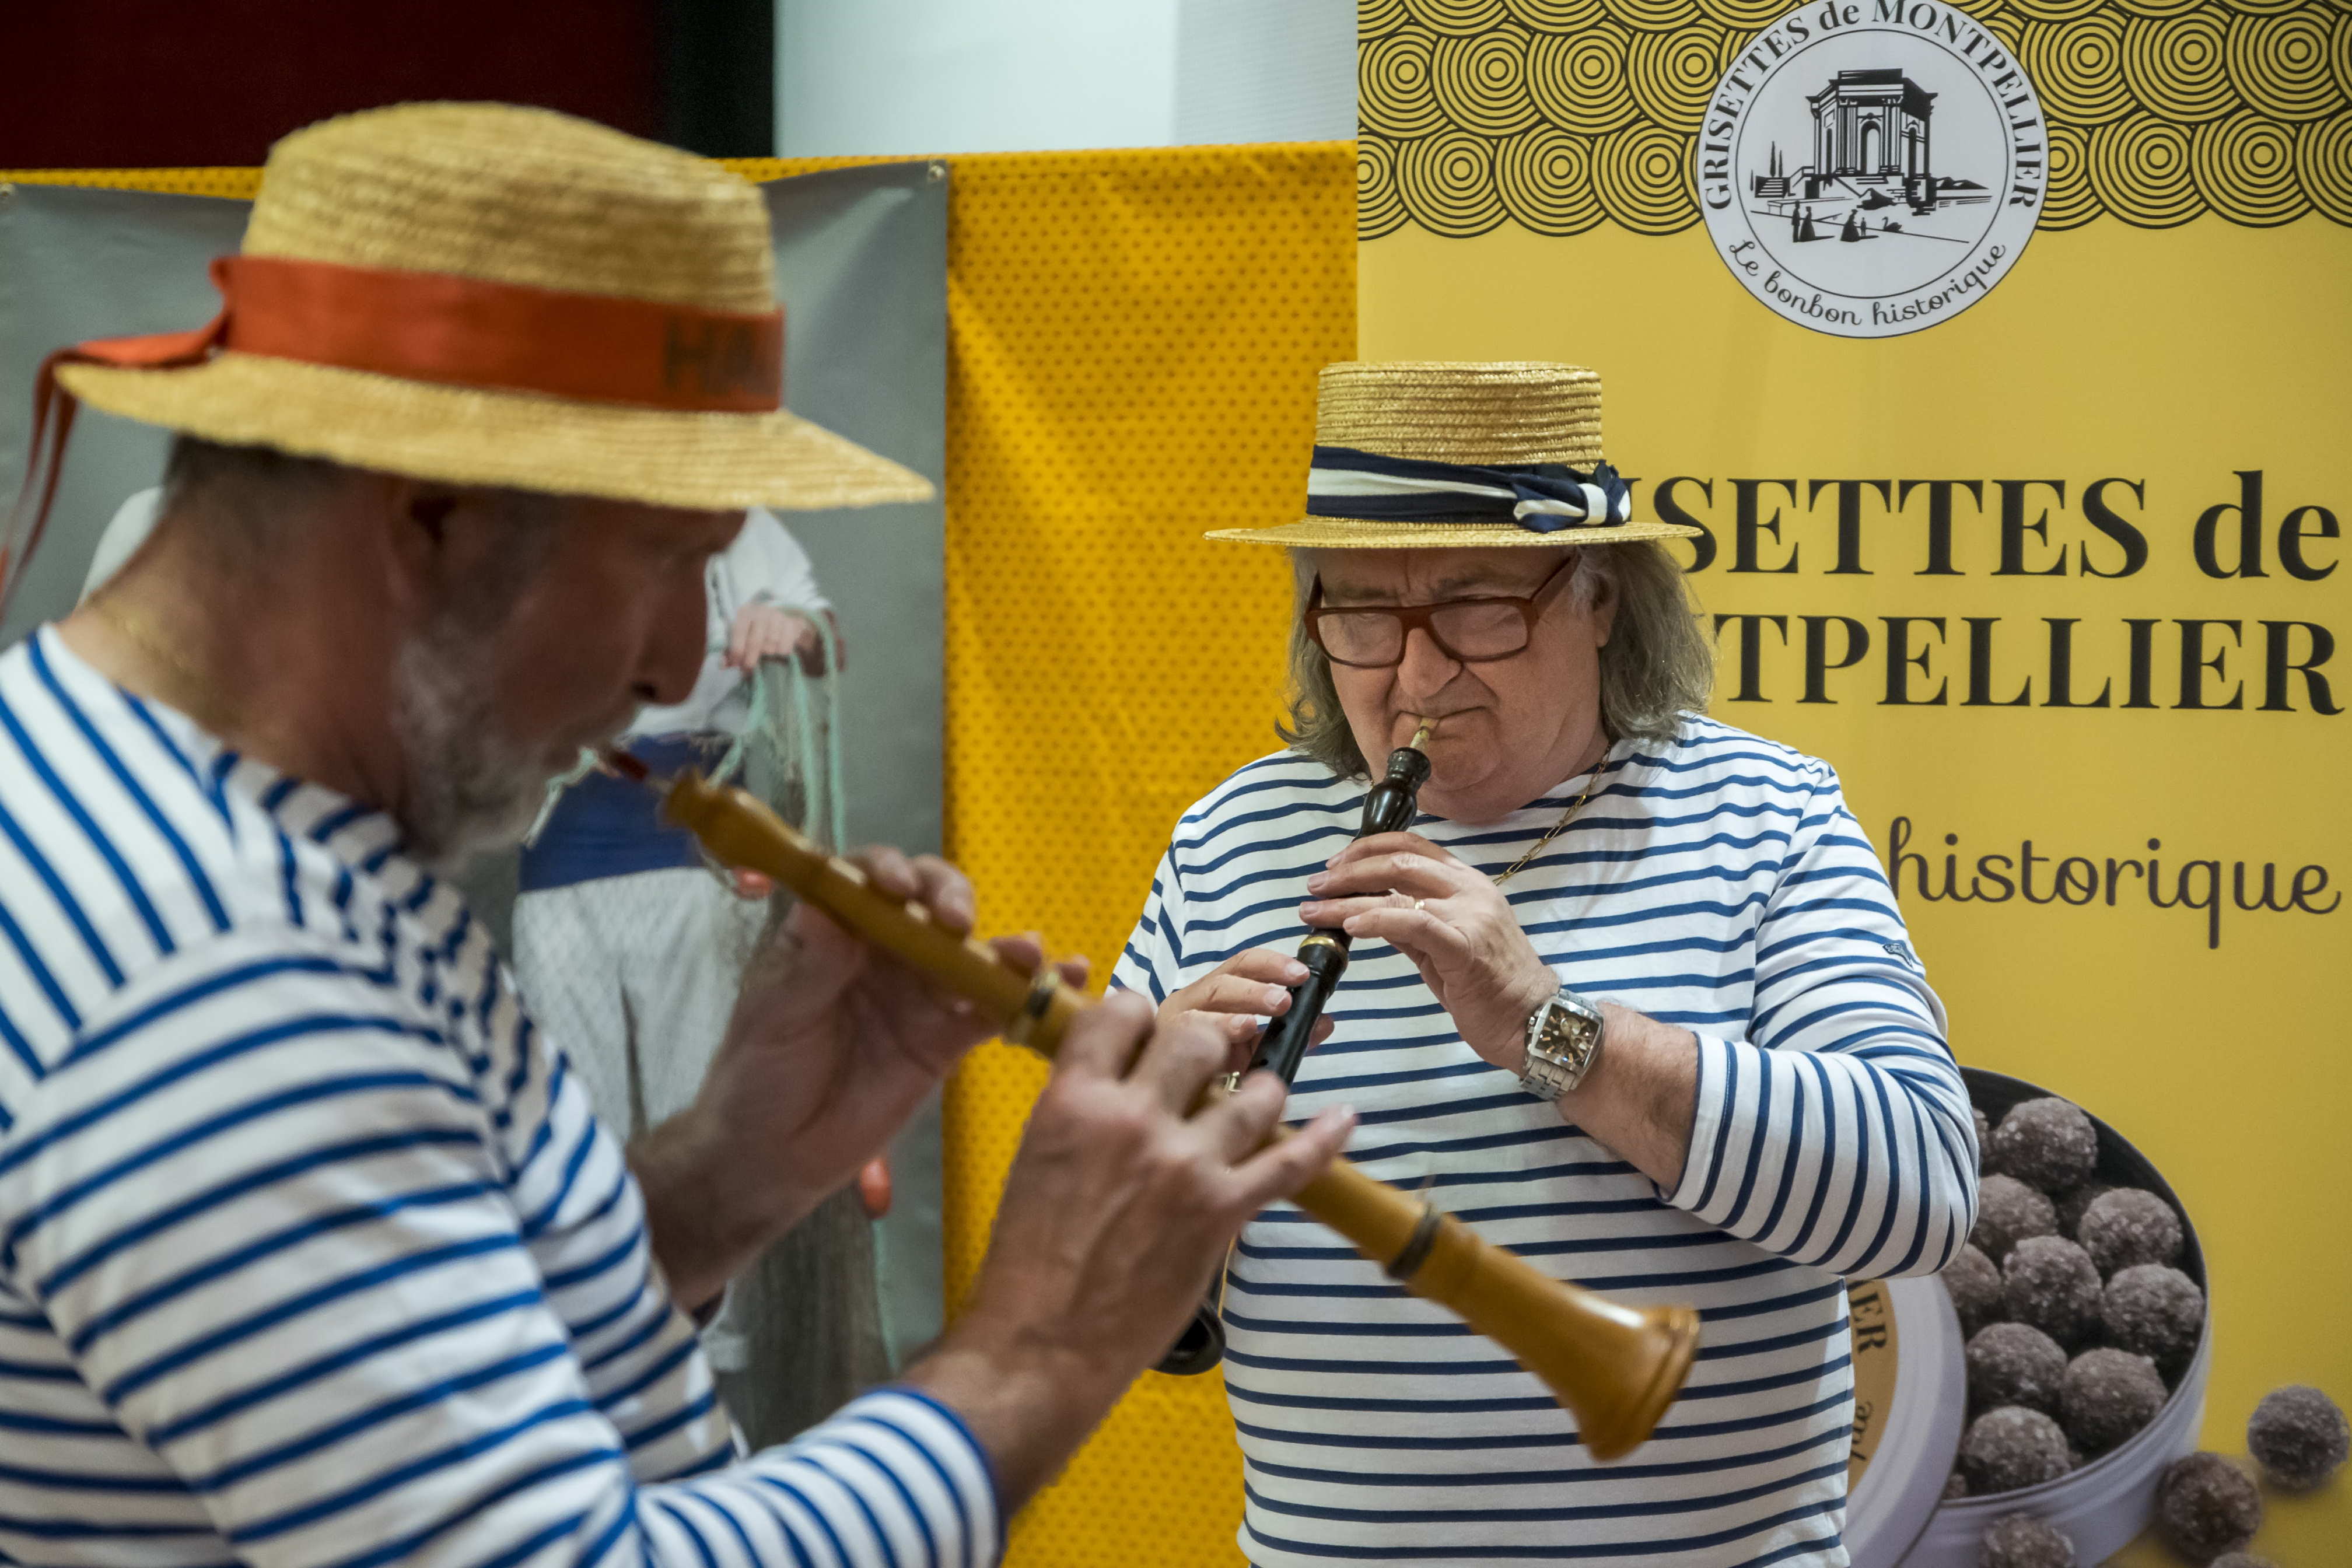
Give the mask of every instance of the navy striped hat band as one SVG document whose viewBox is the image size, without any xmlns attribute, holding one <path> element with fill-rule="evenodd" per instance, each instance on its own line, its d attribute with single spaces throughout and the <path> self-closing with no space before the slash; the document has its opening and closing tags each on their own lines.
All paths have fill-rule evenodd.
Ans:
<svg viewBox="0 0 2352 1568">
<path fill-rule="evenodd" d="M 1340 447 L 1317 446 L 1308 479 L 1307 515 L 1382 521 L 1454 523 L 1512 521 L 1531 531 L 1549 532 L 1573 527 L 1604 527 L 1630 522 L 1630 491 L 1624 480 L 1606 461 L 1596 462 L 1588 473 L 1558 463 L 1507 467 L 1476 467 L 1396 458 Z"/>
</svg>

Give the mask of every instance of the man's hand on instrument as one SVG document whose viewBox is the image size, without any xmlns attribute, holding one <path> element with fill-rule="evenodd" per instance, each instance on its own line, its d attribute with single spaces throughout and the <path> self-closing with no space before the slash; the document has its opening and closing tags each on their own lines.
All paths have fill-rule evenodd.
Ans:
<svg viewBox="0 0 2352 1568">
<path fill-rule="evenodd" d="M 805 672 L 814 676 L 824 672 L 824 644 L 817 628 L 807 617 L 767 604 L 754 603 L 739 609 L 732 622 L 723 662 L 729 667 L 750 673 L 762 659 L 798 657 Z"/>
<path fill-rule="evenodd" d="M 1189 1013 L 1212 1016 L 1230 1047 L 1228 1071 L 1244 1067 L 1263 1030 L 1263 1020 L 1286 1013 L 1292 1002 L 1287 988 L 1307 979 L 1307 967 L 1292 956 L 1269 948 L 1255 948 L 1234 955 L 1199 980 L 1171 994 L 1157 1011 L 1162 1026 Z M 1336 1026 L 1327 1017 L 1318 1019 L 1310 1035 L 1310 1046 L 1322 1044 Z"/>
<path fill-rule="evenodd" d="M 1313 899 L 1300 907 L 1301 918 L 1313 926 L 1345 928 L 1353 938 L 1388 940 L 1411 960 L 1474 1050 L 1496 1066 L 1517 1073 L 1523 1064 L 1525 1023 L 1538 1005 L 1558 990 L 1559 980 L 1536 952 L 1498 887 L 1488 877 L 1419 835 L 1397 832 L 1354 840 L 1307 883 Z"/>
<path fill-rule="evenodd" d="M 677 1296 L 690 1305 L 709 1298 L 765 1243 L 856 1176 L 969 1048 L 996 1031 L 969 1003 L 855 937 L 810 905 L 797 905 L 749 967 L 730 1025 L 693 1106 L 640 1140 L 631 1152 L 654 1215 L 656 1247 Z M 970 882 L 943 860 L 874 847 L 851 858 L 883 892 L 919 902 L 950 931 L 969 931 L 974 916 Z M 1014 965 L 1029 970 L 1042 960 L 1034 936 L 998 938 L 992 945 Z M 1083 985 L 1087 967 L 1082 958 L 1061 966 L 1066 982 Z"/>
<path fill-rule="evenodd" d="M 1155 1030 L 1144 999 L 1116 993 L 1069 1026 L 1007 1182 L 971 1305 L 934 1352 L 907 1373 L 963 1413 L 993 1457 L 1010 1510 L 1057 1468 L 1129 1384 L 1177 1338 L 1241 1226 L 1273 1200 L 1293 1194 L 1339 1153 L 1354 1124 L 1351 1111 L 1327 1110 L 1295 1135 L 1261 1148 L 1281 1114 L 1285 1088 L 1271 1074 L 1255 1074 L 1237 1093 L 1198 1105 L 1204 1089 L 1225 1068 L 1226 1032 L 1206 1017 L 1181 1017 Z"/>
</svg>

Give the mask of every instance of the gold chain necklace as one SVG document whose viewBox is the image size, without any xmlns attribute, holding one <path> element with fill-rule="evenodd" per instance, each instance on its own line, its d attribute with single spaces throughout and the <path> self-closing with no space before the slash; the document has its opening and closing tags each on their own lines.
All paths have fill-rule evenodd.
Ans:
<svg viewBox="0 0 2352 1568">
<path fill-rule="evenodd" d="M 1608 763 L 1609 752 L 1605 749 L 1602 757 L 1596 761 L 1585 787 L 1557 821 L 1534 846 L 1495 879 L 1495 885 L 1500 887 L 1529 864 L 1569 824 L 1592 795 Z"/>
</svg>

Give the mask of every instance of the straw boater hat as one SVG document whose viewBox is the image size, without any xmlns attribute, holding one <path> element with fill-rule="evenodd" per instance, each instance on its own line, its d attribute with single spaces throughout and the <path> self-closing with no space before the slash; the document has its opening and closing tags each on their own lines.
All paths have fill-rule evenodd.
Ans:
<svg viewBox="0 0 2352 1568">
<path fill-rule="evenodd" d="M 51 437 L 46 484 L 30 473 L 19 515 L 44 511 L 73 402 L 222 443 L 254 445 L 416 478 L 721 511 L 756 505 L 799 510 L 926 499 L 931 488 L 921 477 L 786 411 L 782 405 L 783 335 L 765 205 L 747 181 L 696 157 L 551 111 L 496 104 L 411 104 L 334 119 L 290 134 L 273 146 L 239 255 L 213 264 L 226 302 L 219 319 L 195 331 L 79 344 L 43 366 L 33 468 Z"/>
<path fill-rule="evenodd" d="M 1349 363 L 1328 364 L 1320 374 L 1315 451 L 1309 474 L 1307 518 L 1279 526 L 1212 531 L 1206 537 L 1312 548 L 1381 549 L 1483 546 L 1567 546 L 1695 536 L 1701 531 L 1688 526 L 1633 520 L 1627 485 L 1601 456 L 1600 377 L 1582 366 L 1542 363 Z"/>
</svg>

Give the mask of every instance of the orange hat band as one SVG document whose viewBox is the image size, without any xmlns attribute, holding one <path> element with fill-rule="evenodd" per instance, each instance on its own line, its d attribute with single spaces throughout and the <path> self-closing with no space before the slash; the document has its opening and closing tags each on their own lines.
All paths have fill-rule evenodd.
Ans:
<svg viewBox="0 0 2352 1568">
<path fill-rule="evenodd" d="M 194 331 L 89 341 L 47 357 L 37 378 L 33 437 L 23 487 L 0 542 L 0 613 L 45 528 L 76 405 L 54 380 L 58 365 L 73 363 L 154 369 L 199 365 L 217 349 L 375 374 L 406 380 L 678 412 L 767 413 L 782 407 L 783 312 L 741 312 L 536 288 L 437 273 L 370 268 L 275 257 L 241 255 L 215 258 L 210 269 L 225 304 L 211 324 Z"/>
<path fill-rule="evenodd" d="M 534 288 L 436 273 L 374 269 L 271 257 L 240 256 L 216 258 L 211 270 L 226 301 L 217 340 L 223 349 L 428 382 L 687 412 L 771 412 L 782 405 L 783 321 L 782 310 L 749 313 Z M 103 361 L 111 340 L 82 345 L 81 351 Z"/>
</svg>

